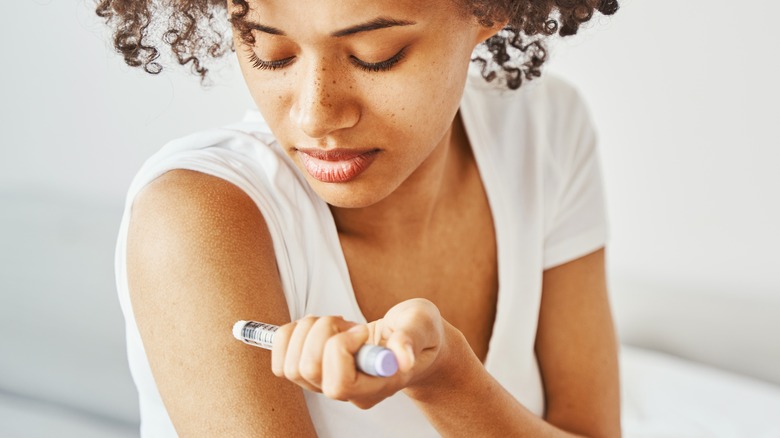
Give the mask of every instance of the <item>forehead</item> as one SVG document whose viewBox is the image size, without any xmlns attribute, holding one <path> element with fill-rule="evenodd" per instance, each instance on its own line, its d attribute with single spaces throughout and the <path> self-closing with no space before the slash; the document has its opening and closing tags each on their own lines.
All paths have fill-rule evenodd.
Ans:
<svg viewBox="0 0 780 438">
<path fill-rule="evenodd" d="M 250 11 L 246 19 L 275 27 L 289 33 L 305 32 L 315 34 L 325 35 L 352 25 L 369 21 L 379 17 L 410 21 L 426 21 L 451 17 L 459 12 L 452 0 L 277 0 L 249 0 Z"/>
</svg>

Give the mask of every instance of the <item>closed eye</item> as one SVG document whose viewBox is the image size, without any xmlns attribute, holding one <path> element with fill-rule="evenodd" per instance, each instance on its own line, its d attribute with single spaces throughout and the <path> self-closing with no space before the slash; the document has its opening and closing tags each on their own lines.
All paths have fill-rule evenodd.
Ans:
<svg viewBox="0 0 780 438">
<path fill-rule="evenodd" d="M 389 70 L 403 59 L 406 53 L 406 46 L 397 53 L 386 60 L 373 63 L 363 61 L 353 55 L 349 56 L 352 64 L 363 70 L 371 72 L 377 72 Z M 262 60 L 250 49 L 248 52 L 248 59 L 254 68 L 261 70 L 276 70 L 287 66 L 295 60 L 295 56 L 291 56 L 286 58 L 270 61 Z"/>
<path fill-rule="evenodd" d="M 367 63 L 354 56 L 350 56 L 351 63 L 364 70 L 372 72 L 386 71 L 390 69 L 403 59 L 406 53 L 406 46 L 400 50 L 400 51 L 390 58 L 386 60 L 374 63 Z"/>
<path fill-rule="evenodd" d="M 295 56 L 288 57 L 283 59 L 270 61 L 266 61 L 259 58 L 253 51 L 249 50 L 249 61 L 253 67 L 259 70 L 274 70 L 279 69 L 286 66 L 292 62 L 295 58 Z"/>
</svg>

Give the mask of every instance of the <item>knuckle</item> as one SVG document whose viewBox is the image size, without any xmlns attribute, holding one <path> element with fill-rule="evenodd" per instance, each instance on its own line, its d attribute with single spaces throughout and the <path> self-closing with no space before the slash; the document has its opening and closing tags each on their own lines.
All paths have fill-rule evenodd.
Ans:
<svg viewBox="0 0 780 438">
<path fill-rule="evenodd" d="M 336 400 L 343 401 L 347 401 L 349 394 L 347 389 L 343 383 L 337 382 L 331 382 L 328 384 L 322 384 L 322 393 L 327 397 Z"/>
<path fill-rule="evenodd" d="M 295 322 L 293 322 L 284 325 L 278 328 L 274 335 L 275 344 L 281 341 L 286 342 L 290 338 L 292 333 L 297 325 Z"/>
<path fill-rule="evenodd" d="M 296 382 L 301 380 L 300 372 L 297 366 L 285 364 L 283 371 L 283 374 L 286 379 Z"/>
<path fill-rule="evenodd" d="M 300 366 L 300 376 L 308 381 L 319 382 L 322 376 L 320 364 L 312 360 L 308 360 L 302 362 Z"/>
<path fill-rule="evenodd" d="M 439 311 L 438 307 L 431 301 L 427 299 L 423 298 L 417 298 L 415 303 L 419 304 L 414 308 L 418 311 L 430 315 L 438 315 Z"/>
<path fill-rule="evenodd" d="M 272 364 L 271 369 L 273 374 L 278 377 L 283 377 L 285 376 L 284 369 L 283 365 L 272 360 Z"/>
<path fill-rule="evenodd" d="M 440 313 L 438 309 L 434 304 L 427 300 L 422 300 L 425 304 L 413 308 L 411 312 L 413 318 L 423 323 L 426 330 L 433 330 L 436 325 L 436 321 L 440 318 Z"/>
<path fill-rule="evenodd" d="M 339 352 L 343 347 L 345 341 L 343 336 L 333 336 L 327 339 L 323 347 L 323 357 L 337 357 Z"/>
<path fill-rule="evenodd" d="M 315 324 L 318 328 L 321 327 L 325 327 L 330 328 L 330 330 L 335 332 L 339 324 L 339 322 L 343 321 L 343 318 L 336 316 L 326 316 L 319 318 Z"/>
<path fill-rule="evenodd" d="M 328 316 L 322 318 L 326 324 L 330 325 L 334 325 L 345 320 L 340 316 Z"/>
<path fill-rule="evenodd" d="M 329 323 L 334 324 L 332 323 L 344 322 L 344 318 L 341 316 L 335 315 L 331 315 L 333 316 L 329 316 L 326 318 Z"/>
<path fill-rule="evenodd" d="M 299 320 L 298 319 L 298 324 L 305 326 L 311 327 L 312 326 L 316 323 L 319 318 L 313 315 L 308 315 L 303 318 Z"/>
</svg>

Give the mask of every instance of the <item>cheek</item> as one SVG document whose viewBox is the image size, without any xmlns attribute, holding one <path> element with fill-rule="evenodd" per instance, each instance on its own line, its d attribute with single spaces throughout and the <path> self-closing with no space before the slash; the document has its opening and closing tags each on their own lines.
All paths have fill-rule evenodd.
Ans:
<svg viewBox="0 0 780 438">
<path fill-rule="evenodd" d="M 252 93 L 253 98 L 257 107 L 269 125 L 273 127 L 279 126 L 288 120 L 288 116 L 290 103 L 288 98 L 283 94 L 272 88 L 264 86 L 257 86 Z"/>
<path fill-rule="evenodd" d="M 268 79 L 267 75 L 255 75 L 253 71 L 249 71 L 249 75 L 245 76 L 246 84 L 249 92 L 257 108 L 272 131 L 277 139 L 283 142 L 286 137 L 286 130 L 290 129 L 289 122 L 290 97 L 287 93 L 280 92 L 281 83 L 277 80 L 273 79 Z M 267 76 L 262 79 L 257 76 Z M 283 77 L 283 73 L 278 74 Z"/>
<path fill-rule="evenodd" d="M 370 108 L 386 125 L 398 130 L 399 134 L 409 137 L 407 141 L 415 140 L 424 142 L 437 141 L 450 126 L 459 106 L 465 81 L 468 64 L 463 66 L 448 59 L 445 64 L 430 62 L 420 65 L 410 65 L 405 67 L 408 74 L 399 75 L 391 81 L 384 83 L 380 80 L 376 80 L 377 85 L 373 89 L 373 97 L 364 108 Z"/>
</svg>

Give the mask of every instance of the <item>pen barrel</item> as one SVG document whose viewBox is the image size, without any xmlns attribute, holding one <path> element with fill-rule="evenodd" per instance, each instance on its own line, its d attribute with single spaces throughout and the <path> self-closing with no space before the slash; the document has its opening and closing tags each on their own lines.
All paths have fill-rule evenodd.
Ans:
<svg viewBox="0 0 780 438">
<path fill-rule="evenodd" d="M 395 356 L 392 351 L 382 346 L 365 344 L 361 347 L 355 356 L 356 368 L 360 371 L 371 376 L 384 377 L 388 377 L 394 375 L 398 369 L 398 364 Z M 279 327 L 275 325 L 267 324 L 255 321 L 242 321 L 235 322 L 232 332 L 235 338 L 245 343 L 269 350 L 273 350 L 273 344 L 275 333 Z"/>
<path fill-rule="evenodd" d="M 239 339 L 248 344 L 271 350 L 273 347 L 273 340 L 278 326 L 254 321 L 247 321 L 240 329 L 240 336 L 235 336 Z"/>
</svg>

